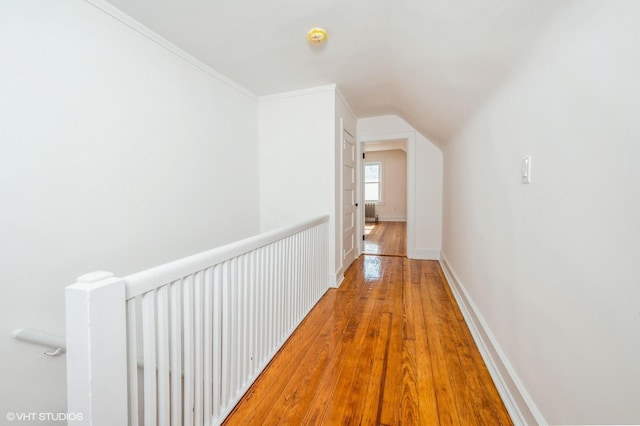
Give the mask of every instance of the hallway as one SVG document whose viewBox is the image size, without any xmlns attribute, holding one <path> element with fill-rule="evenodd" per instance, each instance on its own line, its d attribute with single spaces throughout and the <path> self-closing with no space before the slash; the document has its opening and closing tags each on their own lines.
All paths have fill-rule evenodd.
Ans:
<svg viewBox="0 0 640 426">
<path fill-rule="evenodd" d="M 329 290 L 318 303 L 238 404 L 226 421 L 226 425 L 247 424 L 361 424 L 365 425 L 512 424 L 437 262 L 412 260 L 406 258 L 363 255 L 350 267 L 340 288 Z"/>
</svg>

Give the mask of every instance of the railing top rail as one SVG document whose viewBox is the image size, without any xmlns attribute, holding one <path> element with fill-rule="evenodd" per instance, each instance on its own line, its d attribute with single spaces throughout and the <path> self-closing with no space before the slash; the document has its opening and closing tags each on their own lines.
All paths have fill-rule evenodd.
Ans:
<svg viewBox="0 0 640 426">
<path fill-rule="evenodd" d="M 325 215 L 291 226 L 270 231 L 180 259 L 173 261 L 139 272 L 124 277 L 126 285 L 126 300 L 130 299 L 165 284 L 179 279 L 192 273 L 223 262 L 285 238 L 289 236 L 329 221 L 329 215 Z"/>
</svg>

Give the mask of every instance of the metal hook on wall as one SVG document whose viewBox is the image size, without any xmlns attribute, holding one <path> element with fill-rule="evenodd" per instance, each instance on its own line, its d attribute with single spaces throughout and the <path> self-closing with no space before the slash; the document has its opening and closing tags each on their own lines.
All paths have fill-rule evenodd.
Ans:
<svg viewBox="0 0 640 426">
<path fill-rule="evenodd" d="M 48 351 L 44 352 L 45 355 L 50 356 L 58 356 L 64 353 L 65 351 L 64 349 L 60 348 L 56 348 L 56 349 L 52 351 Z"/>
</svg>

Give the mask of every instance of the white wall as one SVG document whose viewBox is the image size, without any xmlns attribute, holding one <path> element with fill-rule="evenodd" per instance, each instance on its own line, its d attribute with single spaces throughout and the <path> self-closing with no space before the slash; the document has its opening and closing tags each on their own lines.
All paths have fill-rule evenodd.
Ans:
<svg viewBox="0 0 640 426">
<path fill-rule="evenodd" d="M 485 326 L 504 362 L 530 401 L 534 413 L 524 413 L 532 421 L 537 406 L 541 413 L 535 420 L 558 424 L 640 424 L 640 296 L 640 121 L 637 116 L 640 109 L 640 2 L 579 0 L 559 10 L 529 57 L 445 148 L 445 220 L 443 253 Z M 519 174 L 521 157 L 532 155 L 532 184 L 521 184 Z"/>
<path fill-rule="evenodd" d="M 382 166 L 382 197 L 381 201 L 376 203 L 376 213 L 380 221 L 406 221 L 407 209 L 407 160 L 405 151 L 397 149 L 392 150 L 372 151 L 366 153 L 366 162 L 381 162 Z"/>
<path fill-rule="evenodd" d="M 295 223 L 325 214 L 330 214 L 329 231 L 330 260 L 328 273 L 336 268 L 335 258 L 336 240 L 330 236 L 336 233 L 334 188 L 335 184 L 334 154 L 335 136 L 335 86 L 324 86 L 319 88 L 261 97 L 259 103 L 260 210 L 261 231 L 266 231 Z"/>
<path fill-rule="evenodd" d="M 65 356 L 54 358 L 43 356 L 44 348 L 12 340 L 10 330 L 21 327 L 31 327 L 64 335 L 64 288 L 84 273 L 101 268 L 122 275 L 257 233 L 259 229 L 258 207 L 257 99 L 189 63 L 92 6 L 80 0 L 39 1 L 23 0 L 0 2 L 0 168 L 0 371 L 0 415 L 3 420 L 6 412 L 64 412 L 66 408 Z"/>
<path fill-rule="evenodd" d="M 420 133 L 416 131 L 415 156 L 414 168 L 415 172 L 415 212 L 416 216 L 415 229 L 415 252 L 416 258 L 439 259 L 442 246 L 443 196 L 443 155 L 440 149 Z"/>
<path fill-rule="evenodd" d="M 261 231 L 266 231 L 326 214 L 331 215 L 328 227 L 329 241 L 328 284 L 334 286 L 341 282 L 344 267 L 341 254 L 342 224 L 338 219 L 342 217 L 341 161 L 342 125 L 355 136 L 355 117 L 334 84 L 315 88 L 261 97 L 259 103 L 260 200 Z"/>
<path fill-rule="evenodd" d="M 358 120 L 358 138 L 359 142 L 408 139 L 407 171 L 407 219 L 407 253 L 409 257 L 421 259 L 439 259 L 442 239 L 442 197 L 443 159 L 441 150 L 402 119 L 396 116 L 381 116 Z"/>
</svg>

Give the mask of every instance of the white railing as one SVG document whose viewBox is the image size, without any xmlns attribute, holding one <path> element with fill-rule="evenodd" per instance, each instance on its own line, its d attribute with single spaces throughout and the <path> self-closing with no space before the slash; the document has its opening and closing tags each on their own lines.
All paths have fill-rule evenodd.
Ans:
<svg viewBox="0 0 640 426">
<path fill-rule="evenodd" d="M 107 272 L 96 272 L 82 276 L 66 290 L 68 411 L 82 414 L 87 424 L 206 425 L 221 423 L 282 345 L 327 289 L 327 215 L 297 226 L 267 233 L 117 279 Z"/>
</svg>

